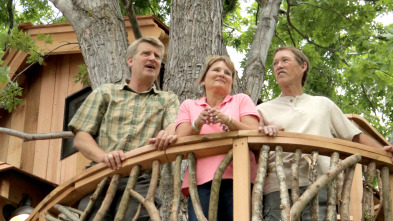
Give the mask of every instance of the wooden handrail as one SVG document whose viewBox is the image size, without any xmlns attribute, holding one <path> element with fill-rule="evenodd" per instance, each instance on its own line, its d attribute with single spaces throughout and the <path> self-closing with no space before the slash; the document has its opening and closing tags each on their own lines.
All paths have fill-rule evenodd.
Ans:
<svg viewBox="0 0 393 221">
<path fill-rule="evenodd" d="M 243 170 L 249 170 L 249 165 L 245 166 L 243 160 L 247 160 L 248 154 L 248 148 L 254 151 L 260 151 L 262 144 L 275 146 L 280 145 L 287 152 L 293 152 L 297 149 L 301 149 L 303 153 L 310 153 L 314 150 L 318 150 L 321 155 L 329 156 L 334 152 L 339 152 L 341 158 L 358 153 L 362 155 L 362 164 L 366 164 L 374 160 L 378 169 L 382 166 L 387 166 L 393 172 L 392 154 L 386 152 L 382 149 L 373 148 L 360 144 L 339 139 L 304 134 L 285 132 L 279 132 L 276 138 L 268 137 L 257 131 L 235 131 L 183 137 L 179 138 L 177 142 L 163 151 L 156 151 L 153 146 L 145 146 L 133 151 L 127 152 L 125 161 L 122 163 L 122 167 L 115 171 L 108 168 L 103 164 L 98 164 L 84 171 L 80 174 L 62 184 L 54 190 L 43 200 L 35 208 L 28 220 L 44 220 L 44 212 L 52 209 L 55 204 L 72 205 L 87 193 L 94 191 L 97 185 L 104 177 L 119 174 L 123 176 L 127 176 L 132 167 L 136 165 L 140 165 L 142 170 L 151 167 L 153 161 L 157 160 L 162 164 L 168 162 L 175 161 L 178 155 L 184 155 L 186 159 L 188 153 L 193 152 L 197 158 L 227 153 L 235 144 L 241 148 L 234 149 L 234 168 L 239 167 L 244 167 Z M 249 202 L 250 196 L 249 181 L 249 173 L 243 173 L 241 174 L 234 174 L 234 189 L 241 189 L 241 193 L 234 193 L 234 197 L 242 200 L 234 205 L 234 215 L 243 218 L 249 217 L 250 206 Z M 237 208 L 235 210 L 236 205 L 240 205 L 241 209 Z M 244 181 L 238 182 L 239 179 Z"/>
</svg>

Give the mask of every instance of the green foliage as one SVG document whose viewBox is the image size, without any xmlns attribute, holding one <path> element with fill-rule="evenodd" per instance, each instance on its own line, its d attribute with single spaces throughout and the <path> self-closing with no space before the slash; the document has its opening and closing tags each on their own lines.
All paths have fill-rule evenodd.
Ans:
<svg viewBox="0 0 393 221">
<path fill-rule="evenodd" d="M 45 0 L 22 0 L 18 1 L 13 1 L 13 20 L 11 21 L 7 8 L 8 1 L 0 1 L 0 57 L 4 56 L 4 50 L 8 48 L 11 50 L 20 50 L 28 54 L 27 63 L 37 63 L 42 64 L 44 55 L 43 50 L 39 49 L 36 44 L 29 35 L 18 29 L 18 25 L 22 23 L 29 22 L 36 24 L 40 24 L 65 21 L 64 17 L 58 16 L 54 11 L 49 1 Z M 22 101 L 19 97 L 22 95 L 22 89 L 14 79 L 15 83 L 8 78 L 9 67 L 5 66 L 0 66 L 0 107 L 10 112 L 16 108 Z M 51 36 L 47 35 L 37 34 L 37 41 L 42 41 L 48 44 L 52 43 Z M 9 28 L 11 22 L 15 25 L 12 29 Z M 1 60 L 0 65 L 4 62 Z M 18 6 L 15 5 L 17 2 Z"/>
<path fill-rule="evenodd" d="M 9 82 L 0 92 L 0 108 L 2 108 L 6 110 L 10 113 L 20 104 L 22 103 L 22 99 L 18 98 L 23 95 L 22 94 L 23 89 L 19 86 L 17 82 Z"/>
<path fill-rule="evenodd" d="M 364 117 L 382 134 L 387 138 L 391 136 L 393 117 L 393 66 L 392 62 L 393 52 L 393 34 L 392 25 L 386 26 L 375 21 L 376 17 L 392 10 L 392 4 L 379 2 L 366 2 L 333 0 L 325 1 L 307 0 L 309 1 L 297 1 L 296 5 L 290 7 L 290 20 L 284 15 L 280 15 L 276 30 L 266 63 L 267 67 L 265 79 L 265 87 L 261 93 L 261 98 L 266 101 L 280 95 L 280 89 L 275 81 L 271 66 L 274 49 L 282 45 L 291 45 L 301 49 L 310 59 L 311 64 L 308 81 L 305 88 L 306 93 L 328 97 L 332 100 L 346 113 L 355 113 Z M 253 4 L 248 12 L 253 12 L 248 19 L 250 23 L 256 20 L 256 4 Z M 283 1 L 282 10 L 288 10 L 287 1 Z M 238 38 L 249 38 L 245 31 Z M 249 29 L 253 30 L 252 25 Z"/>
<path fill-rule="evenodd" d="M 0 60 L 0 88 L 2 84 L 3 85 L 4 85 L 10 81 L 8 74 L 10 69 L 9 67 L 1 65 L 5 62 L 2 60 Z"/>
<path fill-rule="evenodd" d="M 91 84 L 89 77 L 89 75 L 87 69 L 85 65 L 79 65 L 79 72 L 75 75 L 74 76 L 74 84 L 77 84 L 79 82 L 84 86 L 90 86 Z"/>
<path fill-rule="evenodd" d="M 169 18 L 170 12 L 171 0 L 148 0 L 150 1 L 142 0 L 134 0 L 134 10 L 136 15 L 148 15 L 152 14 L 154 15 L 166 24 L 169 25 Z M 123 15 L 127 15 L 126 14 L 123 8 L 122 11 Z"/>
</svg>

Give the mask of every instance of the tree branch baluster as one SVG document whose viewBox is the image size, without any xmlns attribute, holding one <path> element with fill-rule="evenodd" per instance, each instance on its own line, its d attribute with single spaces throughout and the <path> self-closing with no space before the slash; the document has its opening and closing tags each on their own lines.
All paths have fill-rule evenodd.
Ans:
<svg viewBox="0 0 393 221">
<path fill-rule="evenodd" d="M 215 221 L 217 220 L 218 202 L 221 183 L 223 173 L 224 173 L 228 165 L 232 162 L 233 154 L 233 150 L 230 150 L 226 155 L 220 164 L 216 171 L 212 182 L 210 198 L 208 218 L 209 221 Z"/>
<path fill-rule="evenodd" d="M 264 179 L 267 173 L 268 157 L 270 147 L 266 145 L 263 145 L 259 155 L 259 157 L 257 173 L 253 188 L 252 195 L 252 221 L 263 221 L 263 203 L 262 205 L 263 199 L 263 193 Z"/>
<path fill-rule="evenodd" d="M 339 210 L 340 216 L 342 221 L 348 221 L 350 220 L 349 209 L 350 197 L 352 182 L 353 180 L 356 167 L 356 164 L 351 166 L 345 170 L 345 177 L 343 185 L 342 195 L 341 197 Z"/>
<path fill-rule="evenodd" d="M 390 182 L 389 169 L 387 166 L 383 166 L 381 170 L 382 183 L 383 187 L 383 199 L 384 215 L 384 219 L 387 220 L 393 220 L 392 211 L 392 200 L 390 196 L 391 187 L 390 186 Z"/>
<path fill-rule="evenodd" d="M 373 221 L 377 221 L 379 215 L 382 210 L 383 206 L 383 193 L 382 195 L 383 189 L 381 175 L 381 174 L 380 170 L 376 170 L 377 173 L 378 185 L 380 196 L 380 203 L 378 208 L 376 212 L 375 213 Z"/>
<path fill-rule="evenodd" d="M 309 170 L 309 184 L 312 185 L 317 180 L 318 176 L 317 164 L 318 154 L 319 156 L 318 151 L 312 151 L 311 156 L 311 162 Z M 311 202 L 310 215 L 311 220 L 318 221 L 319 221 L 319 202 L 318 195 L 319 194 L 315 195 Z"/>
<path fill-rule="evenodd" d="M 174 171 L 174 186 L 173 184 L 174 196 L 172 202 L 171 212 L 170 219 L 172 221 L 176 221 L 178 220 L 178 216 L 180 204 L 181 192 L 181 182 L 182 184 L 181 175 L 181 166 L 184 155 L 178 155 L 176 159 Z"/>
<path fill-rule="evenodd" d="M 327 205 L 327 215 L 326 220 L 329 221 L 335 221 L 337 218 L 336 205 L 337 193 L 336 189 L 337 185 L 336 180 L 337 182 L 337 179 L 333 179 L 328 185 L 327 194 L 328 192 Z M 337 152 L 333 152 L 330 159 L 330 168 L 332 168 L 338 163 L 339 159 L 339 153 Z"/>
<path fill-rule="evenodd" d="M 362 220 L 367 221 L 372 221 L 374 216 L 374 212 L 373 193 L 373 186 L 375 174 L 376 166 L 374 161 L 373 161 L 368 164 L 367 169 L 364 174 L 365 174 L 365 180 L 364 184 L 363 193 L 362 206 L 363 216 Z"/>
<path fill-rule="evenodd" d="M 152 164 L 152 176 L 149 187 L 148 191 L 145 198 L 135 191 L 131 189 L 130 188 L 130 192 L 131 196 L 136 198 L 146 209 L 152 221 L 161 221 L 159 212 L 154 203 L 154 198 L 156 189 L 158 184 L 160 171 L 160 164 L 158 160 L 154 160 Z"/>
<path fill-rule="evenodd" d="M 297 202 L 293 204 L 291 208 L 290 215 L 291 220 L 295 220 L 299 218 L 301 213 L 305 207 L 310 201 L 313 197 L 315 197 L 322 188 L 329 182 L 337 176 L 340 172 L 358 162 L 362 159 L 360 154 L 355 154 L 351 156 L 342 161 L 337 164 L 325 174 L 323 175 L 311 185 L 308 188 L 302 195 Z"/>
<path fill-rule="evenodd" d="M 116 191 L 120 178 L 120 174 L 116 174 L 114 175 L 113 175 L 112 179 L 108 188 L 107 191 L 106 195 L 103 201 L 101 206 L 93 220 L 94 221 L 101 221 L 104 217 L 107 212 L 108 211 L 111 204 L 115 195 Z"/>
<path fill-rule="evenodd" d="M 79 217 L 77 216 L 66 207 L 59 204 L 55 204 L 54 207 L 57 210 L 63 214 L 71 221 L 79 221 Z"/>
<path fill-rule="evenodd" d="M 277 146 L 276 149 L 276 160 L 275 158 L 276 164 L 276 171 L 279 182 L 280 193 L 281 203 L 280 208 L 281 206 L 281 220 L 284 221 L 289 221 L 290 219 L 289 214 L 290 216 L 290 205 L 288 189 L 286 182 L 286 178 L 283 167 L 283 150 L 281 146 Z"/>
<path fill-rule="evenodd" d="M 291 193 L 292 203 L 296 202 L 300 196 L 299 181 L 299 167 L 302 154 L 302 150 L 301 149 L 297 149 L 295 152 L 293 161 L 291 167 L 292 186 Z"/>
<path fill-rule="evenodd" d="M 130 189 L 134 189 L 136 185 L 137 181 L 140 171 L 141 166 L 139 165 L 135 165 L 131 170 L 127 184 L 127 185 L 123 194 L 121 201 L 119 205 L 118 210 L 115 216 L 115 221 L 120 221 L 124 220 L 125 215 L 129 206 L 131 199 L 129 192 Z"/>
<path fill-rule="evenodd" d="M 96 189 L 94 193 L 90 199 L 90 200 L 85 210 L 80 219 L 80 221 L 86 221 L 91 213 L 95 203 L 99 195 L 101 195 L 102 192 L 109 181 L 109 177 L 104 177 L 106 178 L 102 179 L 100 183 L 98 184 Z"/>
<path fill-rule="evenodd" d="M 207 221 L 206 217 L 205 217 L 201 206 L 197 189 L 196 176 L 196 171 L 195 154 L 191 152 L 191 153 L 188 154 L 189 168 L 188 167 L 189 173 L 189 190 L 195 214 L 198 220 L 203 221 Z"/>
</svg>

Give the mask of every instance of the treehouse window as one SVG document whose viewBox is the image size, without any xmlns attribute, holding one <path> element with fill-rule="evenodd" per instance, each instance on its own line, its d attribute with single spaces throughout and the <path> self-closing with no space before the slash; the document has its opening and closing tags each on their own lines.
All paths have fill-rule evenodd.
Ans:
<svg viewBox="0 0 393 221">
<path fill-rule="evenodd" d="M 63 127 L 63 131 L 69 131 L 68 127 L 68 123 L 69 123 L 76 112 L 81 105 L 89 94 L 90 94 L 92 90 L 91 87 L 87 87 L 69 96 L 65 99 L 65 107 L 64 116 Z M 63 138 L 62 141 L 61 160 L 71 155 L 77 151 L 74 146 L 73 144 L 75 139 L 71 138 Z"/>
</svg>

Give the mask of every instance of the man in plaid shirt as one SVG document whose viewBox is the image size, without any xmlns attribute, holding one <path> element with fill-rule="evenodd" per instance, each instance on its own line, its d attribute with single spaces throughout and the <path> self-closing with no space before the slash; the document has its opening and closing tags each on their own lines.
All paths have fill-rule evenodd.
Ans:
<svg viewBox="0 0 393 221">
<path fill-rule="evenodd" d="M 144 37 L 133 42 L 127 50 L 128 62 L 132 72 L 130 81 L 122 84 L 104 84 L 94 90 L 86 99 L 72 119 L 69 126 L 75 136 L 74 145 L 83 155 L 92 161 L 92 165 L 98 163 L 105 163 L 109 168 L 114 169 L 120 168 L 126 152 L 148 144 L 154 145 L 157 150 L 162 150 L 177 140 L 174 129 L 179 103 L 177 96 L 172 92 L 158 91 L 153 84 L 159 73 L 164 49 L 164 45 L 155 37 Z M 126 185 L 128 178 L 123 178 L 119 183 L 115 198 L 111 206 L 111 211 L 105 215 L 104 220 L 113 220 Z M 139 177 L 135 190 L 145 197 L 150 181 L 150 173 L 144 173 Z M 133 198 L 126 215 L 126 220 L 132 220 L 139 203 Z M 79 209 L 85 210 L 92 193 L 81 199 Z M 100 196 L 101 200 L 97 200 L 94 211 L 91 216 L 91 221 L 101 205 L 104 196 Z M 147 211 L 143 209 L 138 220 L 150 220 Z"/>
</svg>

